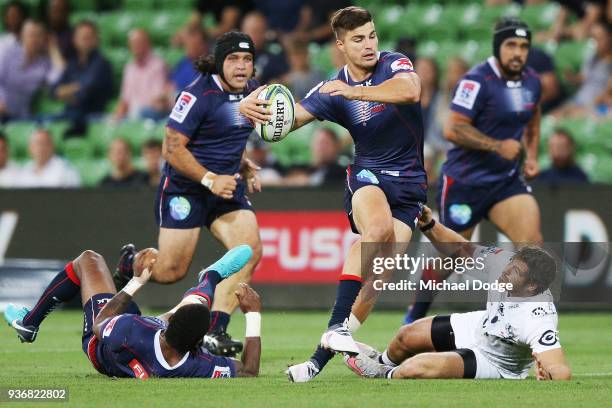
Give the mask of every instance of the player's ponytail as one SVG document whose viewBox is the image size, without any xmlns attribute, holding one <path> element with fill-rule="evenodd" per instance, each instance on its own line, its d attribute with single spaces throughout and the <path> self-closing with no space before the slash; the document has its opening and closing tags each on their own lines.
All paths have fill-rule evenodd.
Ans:
<svg viewBox="0 0 612 408">
<path fill-rule="evenodd" d="M 207 54 L 209 55 L 204 54 L 197 58 L 194 62 L 194 68 L 195 70 L 204 74 L 218 74 L 215 62 L 215 57 L 211 54 Z"/>
</svg>

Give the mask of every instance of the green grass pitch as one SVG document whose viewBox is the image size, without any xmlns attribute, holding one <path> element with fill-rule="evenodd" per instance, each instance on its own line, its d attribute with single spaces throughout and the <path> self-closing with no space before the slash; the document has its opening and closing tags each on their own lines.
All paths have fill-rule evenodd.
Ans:
<svg viewBox="0 0 612 408">
<path fill-rule="evenodd" d="M 260 378 L 211 380 L 193 379 L 151 379 L 144 381 L 129 379 L 111 379 L 98 374 L 92 367 L 81 350 L 80 341 L 82 312 L 76 311 L 56 311 L 45 321 L 35 344 L 21 344 L 12 330 L 4 324 L 0 330 L 0 387 L 36 388 L 69 387 L 69 401 L 62 403 L 0 403 L 4 406 L 43 406 L 114 407 L 118 406 L 161 407 L 177 408 L 190 406 L 209 407 L 301 407 L 360 406 L 444 407 L 449 406 L 482 407 L 529 406 L 549 407 L 612 406 L 612 327 L 610 313 L 560 314 L 560 338 L 574 375 L 573 381 L 563 383 L 537 382 L 531 377 L 526 381 L 494 380 L 413 380 L 397 381 L 360 379 L 346 368 L 339 357 L 335 358 L 314 381 L 304 384 L 290 384 L 283 372 L 287 364 L 302 361 L 309 357 L 328 318 L 328 312 L 267 312 L 263 314 L 263 347 Z M 355 337 L 382 349 L 393 335 L 402 317 L 399 313 L 376 312 Z M 238 335 L 244 332 L 243 317 L 237 314 L 230 327 L 230 332 Z"/>
</svg>

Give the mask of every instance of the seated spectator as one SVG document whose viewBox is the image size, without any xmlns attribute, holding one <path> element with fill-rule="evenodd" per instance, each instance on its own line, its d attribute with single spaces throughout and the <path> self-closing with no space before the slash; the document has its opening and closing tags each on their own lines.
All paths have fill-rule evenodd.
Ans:
<svg viewBox="0 0 612 408">
<path fill-rule="evenodd" d="M 59 74 L 52 70 L 50 61 L 46 54 L 45 47 L 45 28 L 41 23 L 29 19 L 23 26 L 21 37 L 21 43 L 16 43 L 6 49 L 6 58 L 0 58 L 0 121 L 4 122 L 14 119 L 27 119 L 30 115 L 30 106 L 35 93 L 46 83 L 50 85 Z"/>
<path fill-rule="evenodd" d="M 108 157 L 112 168 L 111 173 L 103 179 L 99 185 L 103 187 L 133 187 L 144 186 L 149 183 L 149 175 L 135 169 L 132 160 L 132 153 L 130 145 L 123 139 L 116 139 L 109 145 Z"/>
<path fill-rule="evenodd" d="M 8 141 L 3 133 L 0 132 L 0 188 L 9 188 L 14 186 L 20 176 L 20 168 L 10 159 L 9 154 L 9 148 Z"/>
<path fill-rule="evenodd" d="M 552 163 L 551 167 L 541 172 L 535 181 L 553 184 L 574 183 L 583 183 L 588 182 L 588 178 L 584 171 L 575 163 L 575 143 L 571 135 L 566 131 L 558 129 L 551 136 L 548 144 L 548 148 Z"/>
<path fill-rule="evenodd" d="M 194 67 L 194 61 L 200 56 L 208 53 L 208 47 L 205 34 L 201 27 L 189 27 L 185 32 L 183 38 L 183 46 L 185 55 L 177 64 L 171 74 L 170 78 L 176 91 L 180 91 L 189 85 L 199 74 Z"/>
<path fill-rule="evenodd" d="M 311 146 L 312 164 L 310 179 L 310 185 L 318 186 L 323 185 L 339 185 L 343 183 L 346 178 L 346 168 L 338 163 L 340 158 L 341 144 L 338 135 L 332 129 L 326 128 L 318 128 L 313 135 Z"/>
<path fill-rule="evenodd" d="M 149 118 L 157 120 L 166 116 L 170 108 L 170 102 L 167 96 L 167 72 L 165 62 L 160 56 L 153 54 L 150 38 L 147 32 L 141 29 L 135 29 L 128 34 L 128 45 L 133 58 L 124 66 L 120 95 L 120 99 L 113 116 L 117 121 L 126 117 L 137 118 Z"/>
<path fill-rule="evenodd" d="M 286 84 L 290 89 L 295 99 L 300 100 L 317 84 L 325 79 L 325 75 L 317 69 L 311 68 L 309 60 L 308 44 L 300 40 L 295 39 L 289 41 L 287 49 L 287 55 L 290 67 L 290 71 L 283 77 L 282 82 Z"/>
<path fill-rule="evenodd" d="M 69 0 L 49 0 L 46 10 L 46 21 L 49 31 L 49 40 L 53 45 L 57 47 L 63 59 L 68 60 L 72 58 L 76 55 L 76 50 L 73 41 L 73 29 L 70 23 L 70 5 Z"/>
<path fill-rule="evenodd" d="M 0 60 L 2 60 L 2 55 L 4 54 L 5 50 L 17 43 L 24 23 L 28 16 L 28 12 L 25 5 L 20 1 L 7 1 L 2 8 L 2 26 L 5 33 L 0 36 Z"/>
<path fill-rule="evenodd" d="M 421 81 L 421 104 L 425 138 L 426 142 L 430 137 L 436 137 L 433 135 L 442 133 L 442 125 L 436 121 L 436 109 L 438 105 L 439 91 L 439 69 L 435 59 L 428 57 L 420 57 L 415 62 L 415 70 Z"/>
<path fill-rule="evenodd" d="M 540 101 L 542 109 L 542 113 L 547 113 L 560 104 L 563 98 L 562 91 L 555 68 L 554 59 L 544 51 L 538 47 L 532 46 L 529 51 L 527 65 L 534 69 L 538 74 L 540 78 L 542 88 Z"/>
<path fill-rule="evenodd" d="M 144 160 L 146 173 L 148 174 L 148 184 L 153 187 L 157 187 L 159 183 L 164 162 L 162 155 L 162 143 L 156 140 L 150 140 L 141 146 L 141 154 Z"/>
<path fill-rule="evenodd" d="M 351 0 L 305 0 L 301 12 L 300 24 L 292 34 L 306 43 L 311 42 L 315 42 L 319 44 L 324 44 L 332 39 L 334 40 L 330 22 L 332 16 L 335 11 L 353 5 Z"/>
<path fill-rule="evenodd" d="M 285 33 L 291 33 L 299 27 L 303 27 L 304 25 L 303 20 L 304 16 L 301 12 L 302 6 L 305 4 L 305 0 L 285 0 L 281 1 L 275 0 L 256 0 L 256 8 L 261 14 L 266 16 L 269 24 L 269 28 L 278 34 Z"/>
<path fill-rule="evenodd" d="M 242 25 L 241 30 L 250 36 L 253 41 L 256 52 L 255 69 L 256 67 L 256 77 L 260 83 L 265 84 L 269 83 L 281 77 L 289 71 L 289 67 L 286 58 L 282 45 L 277 42 L 268 39 L 268 28 L 266 16 L 259 11 L 254 11 L 247 14 L 244 19 Z"/>
<path fill-rule="evenodd" d="M 567 104 L 554 111 L 553 115 L 557 117 L 576 116 L 583 115 L 593 108 L 595 100 L 607 86 L 607 82 L 612 75 L 612 24 L 607 22 L 599 22 L 592 26 L 591 35 L 596 44 L 595 55 L 586 62 L 583 66 L 581 74 L 576 78 L 567 78 L 580 85 L 577 92 Z"/>
<path fill-rule="evenodd" d="M 608 81 L 606 89 L 596 98 L 594 102 L 595 108 L 595 112 L 598 116 L 606 118 L 612 118 L 612 77 Z"/>
<path fill-rule="evenodd" d="M 56 155 L 53 140 L 51 135 L 47 130 L 39 129 L 32 134 L 29 144 L 29 151 L 32 159 L 24 166 L 17 183 L 16 186 L 27 188 L 63 188 L 78 187 L 81 183 L 79 174 L 67 161 L 61 158 Z"/>
<path fill-rule="evenodd" d="M 97 26 L 91 21 L 83 20 L 76 25 L 73 39 L 77 54 L 68 61 L 65 69 L 54 89 L 55 97 L 66 103 L 64 113 L 55 118 L 72 121 L 72 127 L 67 131 L 67 135 L 81 135 L 85 133 L 87 120 L 90 116 L 103 113 L 112 95 L 113 89 L 111 63 L 98 51 L 99 39 Z"/>
<path fill-rule="evenodd" d="M 559 12 L 549 30 L 544 32 L 537 33 L 535 37 L 537 43 L 544 43 L 548 41 L 558 42 L 562 40 L 567 40 L 582 41 L 587 37 L 594 23 L 605 15 L 605 0 L 557 0 L 556 2 L 560 4 Z"/>
<path fill-rule="evenodd" d="M 248 157 L 257 165 L 261 168 L 258 173 L 262 186 L 277 186 L 282 184 L 282 176 L 283 170 L 272 153 L 270 153 L 270 145 L 262 140 L 259 136 L 249 138 L 246 149 Z"/>
<path fill-rule="evenodd" d="M 254 5 L 252 0 L 197 0 L 194 11 L 189 22 L 189 26 L 196 26 L 201 27 L 203 23 L 203 18 L 206 13 L 211 13 L 216 25 L 213 27 L 207 27 L 207 33 L 210 37 L 215 38 L 226 32 L 238 29 L 240 26 L 244 15 L 253 9 Z"/>
</svg>

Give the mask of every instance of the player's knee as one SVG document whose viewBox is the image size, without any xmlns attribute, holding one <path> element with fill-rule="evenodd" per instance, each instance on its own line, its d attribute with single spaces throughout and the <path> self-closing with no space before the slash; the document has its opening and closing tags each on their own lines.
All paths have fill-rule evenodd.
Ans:
<svg viewBox="0 0 612 408">
<path fill-rule="evenodd" d="M 258 239 L 256 242 L 249 244 L 253 250 L 253 254 L 250 261 L 252 264 L 257 265 L 261 259 L 263 252 L 262 245 L 261 243 Z"/>
<path fill-rule="evenodd" d="M 103 260 L 102 256 L 96 252 L 92 250 L 85 250 L 75 259 L 74 263 L 80 266 L 80 265 L 97 263 Z"/>
<path fill-rule="evenodd" d="M 187 272 L 188 267 L 180 263 L 171 262 L 173 263 L 167 263 L 159 264 L 159 263 L 155 265 L 155 282 L 163 284 L 171 284 L 176 282 L 184 278 Z"/>
<path fill-rule="evenodd" d="M 400 328 L 400 329 L 396 337 L 397 337 L 398 343 L 405 349 L 409 349 L 411 344 L 411 340 L 415 334 L 415 328 L 414 323 L 411 323 Z"/>
<path fill-rule="evenodd" d="M 393 224 L 391 220 L 385 221 L 374 223 L 368 226 L 365 230 L 363 234 L 363 242 L 388 242 L 392 236 L 393 232 Z"/>
</svg>

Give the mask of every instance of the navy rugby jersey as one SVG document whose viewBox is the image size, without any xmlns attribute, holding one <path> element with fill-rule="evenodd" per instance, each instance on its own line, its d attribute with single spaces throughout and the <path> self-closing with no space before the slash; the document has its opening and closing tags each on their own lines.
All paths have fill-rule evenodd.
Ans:
<svg viewBox="0 0 612 408">
<path fill-rule="evenodd" d="M 497 140 L 513 139 L 520 142 L 527 124 L 533 117 L 539 103 L 541 92 L 541 85 L 537 72 L 526 66 L 519 80 L 513 81 L 503 78 L 497 67 L 495 59 L 491 56 L 488 60 L 472 68 L 457 84 L 453 93 L 450 109 L 472 119 L 472 125 L 487 136 Z M 509 161 L 502 158 L 496 153 L 470 149 L 455 146 L 447 153 L 447 159 L 442 168 L 443 173 L 465 184 L 494 183 L 516 175 L 520 165 L 520 160 Z"/>
<path fill-rule="evenodd" d="M 232 175 L 238 171 L 248 137 L 253 130 L 253 124 L 243 115 L 239 111 L 239 101 L 257 88 L 257 83 L 254 79 L 248 81 L 246 89 L 241 93 L 231 93 L 223 91 L 217 75 L 201 75 L 180 93 L 168 119 L 167 126 L 190 138 L 187 148 L 199 163 L 211 171 L 218 174 Z M 170 165 L 166 164 L 164 170 L 164 175 L 176 179 L 188 180 L 174 170 Z"/>
<path fill-rule="evenodd" d="M 167 327 L 166 323 L 154 317 L 147 317 L 131 314 L 124 314 L 113 317 L 106 322 L 101 329 L 101 340 L 95 357 L 108 375 L 119 377 L 134 377 L 143 379 L 149 377 L 200 377 L 209 378 L 236 377 L 235 365 L 231 359 L 224 357 L 212 355 L 202 347 L 195 352 L 189 352 L 173 367 L 168 364 L 162 353 L 159 338 L 161 331 Z"/>
<path fill-rule="evenodd" d="M 410 104 L 393 104 L 353 100 L 348 100 L 341 96 L 332 96 L 318 92 L 325 81 L 317 85 L 300 103 L 304 108 L 319 120 L 327 120 L 340 124 L 349 131 L 355 142 L 355 165 L 368 169 L 376 173 L 405 178 L 416 183 L 426 183 L 426 178 L 423 162 L 423 122 L 420 103 Z M 413 64 L 405 55 L 392 52 L 379 52 L 378 62 L 372 75 L 364 81 L 356 82 L 351 79 L 347 66 L 340 70 L 335 78 L 352 86 L 376 86 L 398 74 L 414 72 Z"/>
</svg>

